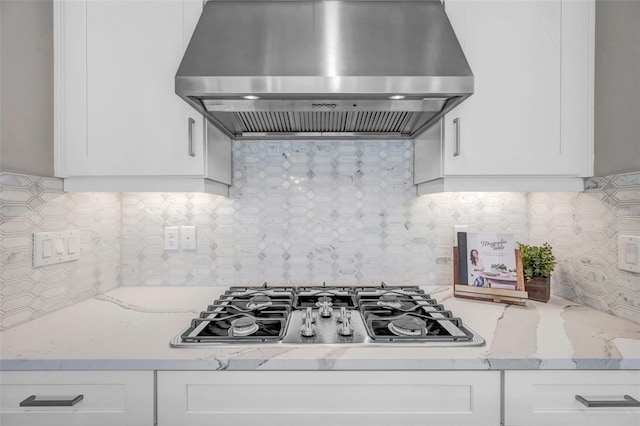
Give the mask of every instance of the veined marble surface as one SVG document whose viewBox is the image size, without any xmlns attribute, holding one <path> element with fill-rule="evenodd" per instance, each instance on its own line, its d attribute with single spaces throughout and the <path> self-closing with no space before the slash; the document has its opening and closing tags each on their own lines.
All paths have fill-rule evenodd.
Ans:
<svg viewBox="0 0 640 426">
<path fill-rule="evenodd" d="M 524 307 L 452 298 L 450 287 L 423 287 L 426 291 L 437 299 L 487 341 L 483 347 L 427 348 L 387 347 L 268 347 L 252 346 L 209 348 L 169 348 L 169 341 L 188 326 L 189 322 L 225 289 L 214 287 L 122 287 L 70 307 L 0 333 L 0 370 L 79 370 L 102 369 L 194 370 L 426 370 L 547 369 L 640 369 L 640 325 L 560 298 L 552 298 L 548 304 L 529 301 Z"/>
</svg>

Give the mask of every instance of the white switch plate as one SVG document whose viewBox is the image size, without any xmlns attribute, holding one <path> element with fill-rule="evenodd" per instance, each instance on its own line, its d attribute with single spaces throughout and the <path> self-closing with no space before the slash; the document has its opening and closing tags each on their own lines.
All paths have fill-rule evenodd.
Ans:
<svg viewBox="0 0 640 426">
<path fill-rule="evenodd" d="M 165 250 L 179 250 L 179 227 L 165 227 L 165 231 L 164 246 Z"/>
<path fill-rule="evenodd" d="M 80 255 L 79 244 L 80 230 L 72 230 L 70 231 L 42 232 L 33 234 L 33 266 L 36 267 L 72 261 L 79 259 Z"/>
<path fill-rule="evenodd" d="M 180 226 L 180 246 L 182 250 L 196 250 L 196 226 Z"/>
<path fill-rule="evenodd" d="M 640 236 L 622 235 L 618 235 L 618 269 L 634 272 L 640 272 Z"/>
</svg>

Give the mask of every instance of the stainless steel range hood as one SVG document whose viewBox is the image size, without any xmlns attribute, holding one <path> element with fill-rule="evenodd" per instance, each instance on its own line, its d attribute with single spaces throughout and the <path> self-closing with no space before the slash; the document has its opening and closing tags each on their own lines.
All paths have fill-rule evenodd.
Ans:
<svg viewBox="0 0 640 426">
<path fill-rule="evenodd" d="M 291 1 L 210 0 L 206 4 L 176 76 L 176 93 L 204 115 L 215 125 L 234 139 L 350 138 L 393 138 L 412 139 L 473 93 L 473 75 L 440 1 L 313 0 Z"/>
</svg>

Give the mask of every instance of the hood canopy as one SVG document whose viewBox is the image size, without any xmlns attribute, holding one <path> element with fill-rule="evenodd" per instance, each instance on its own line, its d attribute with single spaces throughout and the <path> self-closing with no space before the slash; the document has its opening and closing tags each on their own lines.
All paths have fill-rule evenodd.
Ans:
<svg viewBox="0 0 640 426">
<path fill-rule="evenodd" d="M 311 0 L 305 1 L 228 1 L 210 0 L 206 4 L 176 76 L 176 93 L 234 139 L 333 138 L 413 138 L 435 123 L 441 116 L 473 93 L 473 76 L 440 1 Z"/>
</svg>

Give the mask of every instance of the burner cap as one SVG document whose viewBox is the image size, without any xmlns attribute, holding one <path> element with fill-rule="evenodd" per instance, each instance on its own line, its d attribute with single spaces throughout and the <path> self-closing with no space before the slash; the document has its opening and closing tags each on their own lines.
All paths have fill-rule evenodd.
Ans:
<svg viewBox="0 0 640 426">
<path fill-rule="evenodd" d="M 418 318 L 409 315 L 405 315 L 390 322 L 388 325 L 389 330 L 394 334 L 398 336 L 410 336 L 410 337 L 423 335 L 423 331 L 426 327 L 426 322 Z"/>
<path fill-rule="evenodd" d="M 263 309 L 272 305 L 271 298 L 266 295 L 260 294 L 251 298 L 246 304 L 246 308 L 252 310 L 256 310 Z"/>
<path fill-rule="evenodd" d="M 325 306 L 332 306 L 332 300 L 330 297 L 326 296 L 323 296 L 317 299 L 319 300 L 316 302 L 316 306 L 320 307 Z"/>
<path fill-rule="evenodd" d="M 381 296 L 377 301 L 377 305 L 393 309 L 398 309 L 402 308 L 403 304 L 399 299 L 397 295 L 393 294 L 386 293 Z"/>
<path fill-rule="evenodd" d="M 233 336 L 248 336 L 258 331 L 259 327 L 256 323 L 254 318 L 249 317 L 245 316 L 234 320 L 231 322 L 231 326 L 229 330 L 229 334 Z"/>
</svg>

